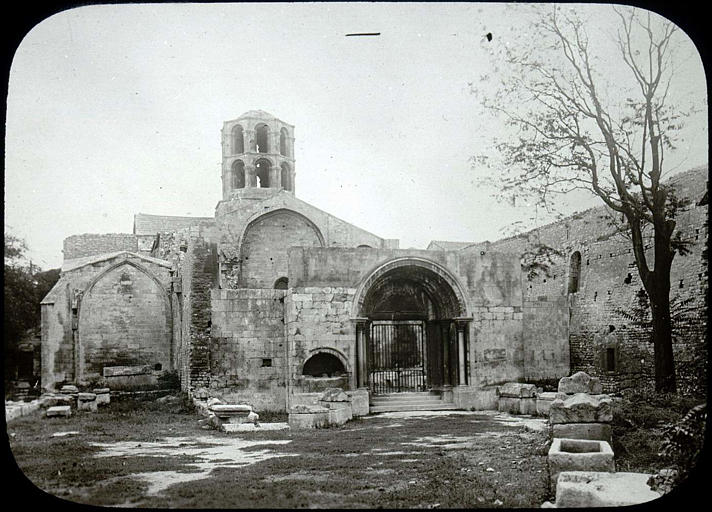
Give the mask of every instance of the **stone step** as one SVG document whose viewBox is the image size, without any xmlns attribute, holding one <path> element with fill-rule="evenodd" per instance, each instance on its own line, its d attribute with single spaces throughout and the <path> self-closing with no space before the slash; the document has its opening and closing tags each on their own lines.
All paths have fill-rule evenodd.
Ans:
<svg viewBox="0 0 712 512">
<path fill-rule="evenodd" d="M 441 398 L 442 394 L 438 393 L 420 392 L 395 392 L 393 393 L 382 394 L 378 394 L 372 393 L 370 396 L 373 398 L 394 398 L 398 397 L 419 398 Z"/>
<path fill-rule="evenodd" d="M 377 405 L 393 403 L 397 402 L 400 403 L 437 403 L 443 400 L 439 397 L 426 398 L 418 397 L 398 397 L 384 398 L 376 397 L 371 399 L 370 403 L 373 405 Z"/>
<path fill-rule="evenodd" d="M 396 405 L 392 404 L 379 406 L 371 406 L 368 411 L 371 413 L 390 412 L 413 411 L 445 410 L 456 410 L 458 409 L 453 403 L 442 402 L 438 403 L 413 403 Z"/>
</svg>

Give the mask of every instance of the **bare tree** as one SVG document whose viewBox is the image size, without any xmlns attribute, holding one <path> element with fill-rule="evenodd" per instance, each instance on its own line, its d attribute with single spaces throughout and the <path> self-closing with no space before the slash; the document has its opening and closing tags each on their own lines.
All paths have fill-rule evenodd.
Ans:
<svg viewBox="0 0 712 512">
<path fill-rule="evenodd" d="M 675 391 L 676 384 L 672 345 L 670 310 L 670 271 L 675 253 L 686 253 L 686 243 L 676 231 L 676 212 L 686 205 L 665 182 L 665 152 L 673 149 L 687 112 L 670 100 L 673 86 L 677 29 L 673 24 L 649 12 L 621 7 L 610 7 L 618 26 L 613 51 L 602 60 L 600 55 L 602 35 L 599 31 L 589 37 L 586 24 L 570 9 L 540 5 L 527 45 L 512 45 L 502 48 L 497 66 L 508 68 L 495 94 L 483 97 L 482 102 L 489 111 L 505 119 L 512 134 L 496 144 L 503 165 L 497 172 L 500 198 L 513 201 L 516 196 L 531 196 L 538 207 L 553 208 L 556 197 L 578 189 L 589 190 L 599 197 L 621 222 L 617 229 L 631 240 L 638 272 L 650 302 L 655 362 L 655 384 L 658 391 Z M 625 72 L 628 82 L 613 82 L 621 72 Z"/>
</svg>

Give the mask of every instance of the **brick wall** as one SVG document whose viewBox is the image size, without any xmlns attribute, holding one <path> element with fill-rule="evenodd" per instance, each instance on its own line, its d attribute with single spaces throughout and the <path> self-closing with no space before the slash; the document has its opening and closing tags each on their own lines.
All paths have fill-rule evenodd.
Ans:
<svg viewBox="0 0 712 512">
<path fill-rule="evenodd" d="M 191 392 L 199 388 L 208 388 L 210 384 L 210 347 L 211 313 L 210 290 L 216 284 L 217 274 L 216 245 L 207 242 L 200 236 L 189 239 L 182 267 L 182 291 L 183 321 L 182 343 L 183 359 L 181 378 L 182 388 Z"/>
<path fill-rule="evenodd" d="M 132 234 L 83 234 L 81 235 L 75 235 L 65 238 L 63 245 L 63 254 L 65 260 L 106 253 L 122 251 L 138 252 L 138 237 Z"/>
</svg>

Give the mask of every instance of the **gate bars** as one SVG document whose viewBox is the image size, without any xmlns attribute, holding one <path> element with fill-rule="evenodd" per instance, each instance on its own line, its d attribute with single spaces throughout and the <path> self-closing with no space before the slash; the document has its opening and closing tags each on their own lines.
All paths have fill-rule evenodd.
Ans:
<svg viewBox="0 0 712 512">
<path fill-rule="evenodd" d="M 424 321 L 418 320 L 405 320 L 403 321 L 372 321 L 370 329 L 370 335 L 368 341 L 368 377 L 371 391 L 377 394 L 410 391 L 426 391 L 426 352 L 424 330 Z"/>
</svg>

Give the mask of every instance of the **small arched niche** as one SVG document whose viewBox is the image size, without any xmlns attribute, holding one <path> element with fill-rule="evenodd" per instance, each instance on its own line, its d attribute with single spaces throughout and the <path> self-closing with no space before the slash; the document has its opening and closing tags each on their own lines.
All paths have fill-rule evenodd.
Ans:
<svg viewBox="0 0 712 512">
<path fill-rule="evenodd" d="M 242 126 L 238 124 L 233 127 L 232 132 L 232 146 L 233 154 L 240 154 L 244 153 L 244 132 Z"/>
<path fill-rule="evenodd" d="M 323 352 L 318 352 L 310 357 L 304 364 L 302 374 L 308 377 L 324 378 L 339 377 L 346 375 L 346 370 L 343 364 L 339 358 L 331 353 Z"/>
<path fill-rule="evenodd" d="M 280 277 L 275 281 L 274 285 L 274 289 L 281 290 L 287 290 L 288 288 L 288 278 L 286 277 Z"/>
<path fill-rule="evenodd" d="M 269 151 L 268 140 L 269 142 L 269 127 L 265 124 L 258 124 L 255 128 L 255 139 L 257 148 L 257 152 L 262 153 L 268 153 Z"/>
</svg>

